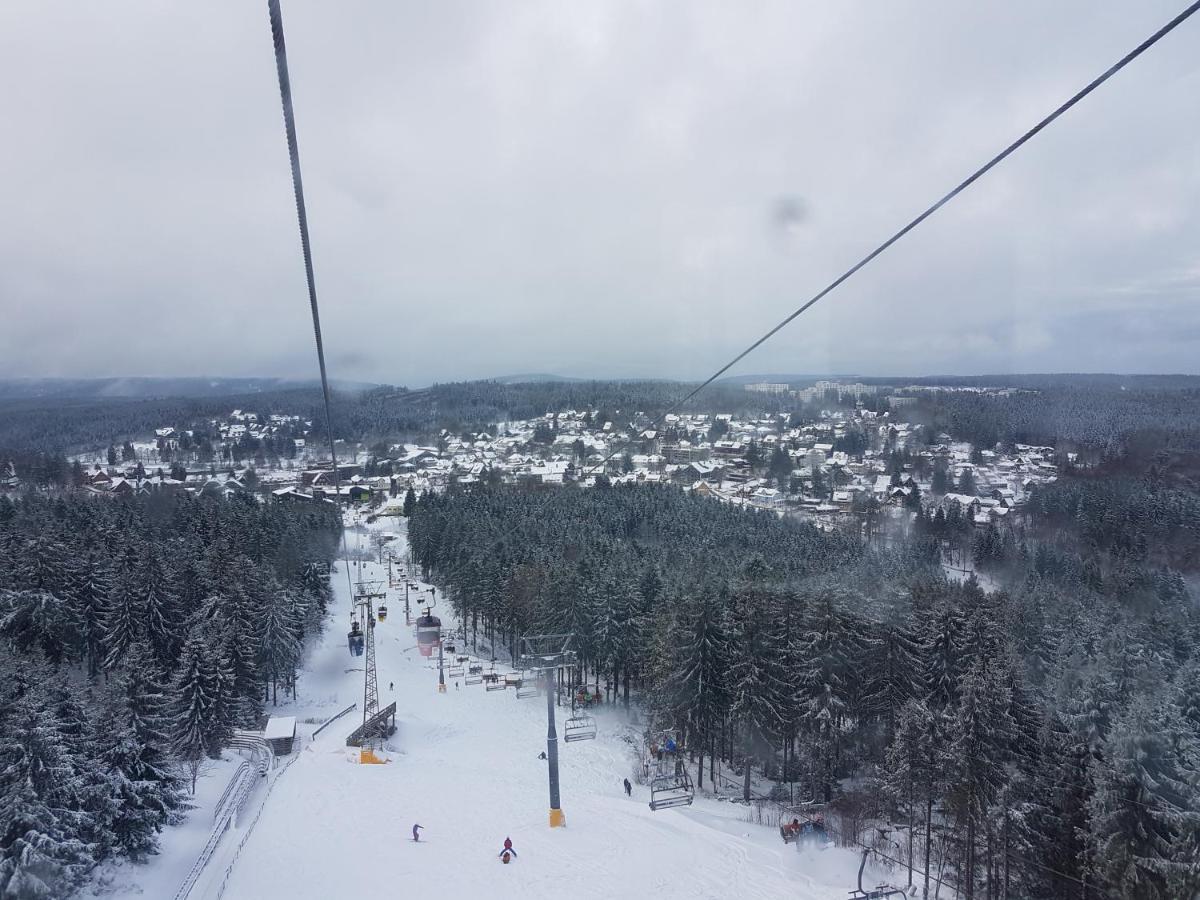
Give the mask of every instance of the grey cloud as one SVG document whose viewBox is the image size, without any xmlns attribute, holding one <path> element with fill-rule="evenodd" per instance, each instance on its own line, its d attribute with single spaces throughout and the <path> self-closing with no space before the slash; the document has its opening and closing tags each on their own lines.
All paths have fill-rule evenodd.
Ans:
<svg viewBox="0 0 1200 900">
<path fill-rule="evenodd" d="M 942 1 L 911 5 L 674 3 L 283 2 L 327 347 L 335 376 L 411 383 L 523 371 L 701 377 L 732 355 L 995 151 L 1177 12 L 1174 4 L 1011 3 L 987 8 Z M 224 0 L 192 6 L 120 1 L 102 5 L 7 4 L 0 8 L 0 167 L 5 171 L 0 222 L 0 374 L 312 374 L 315 365 L 265 6 Z M 999 369 L 1197 371 L 1197 353 L 1170 323 L 1194 323 L 1200 208 L 1200 21 L 1189 23 L 745 363 L 751 371 L 974 372 Z"/>
</svg>

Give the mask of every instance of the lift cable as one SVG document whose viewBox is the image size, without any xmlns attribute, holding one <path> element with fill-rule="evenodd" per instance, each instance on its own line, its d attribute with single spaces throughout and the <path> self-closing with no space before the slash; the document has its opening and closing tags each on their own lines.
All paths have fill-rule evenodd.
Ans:
<svg viewBox="0 0 1200 900">
<path fill-rule="evenodd" d="M 772 328 L 748 346 L 701 383 L 669 407 L 659 416 L 659 421 L 678 410 L 730 369 L 851 277 L 1013 153 L 1190 17 L 1200 9 L 1200 0 L 1196 0 L 1176 16 L 1057 108 L 922 212 Z M 596 466 L 603 466 L 617 454 L 615 450 Z"/>
<path fill-rule="evenodd" d="M 342 498 L 331 411 L 331 399 L 326 366 L 303 188 L 282 20 L 279 0 L 267 0 L 286 134 L 308 292 L 322 389 L 325 420 L 332 466 L 336 503 L 340 520 L 342 511 Z M 343 520 L 341 524 L 341 538 L 349 596 L 353 600 L 353 589 L 349 568 L 349 559 Z"/>
</svg>

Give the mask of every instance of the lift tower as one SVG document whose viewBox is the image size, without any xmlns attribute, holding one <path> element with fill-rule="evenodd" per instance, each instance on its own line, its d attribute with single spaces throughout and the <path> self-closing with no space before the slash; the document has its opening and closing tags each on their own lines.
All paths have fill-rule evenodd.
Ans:
<svg viewBox="0 0 1200 900">
<path fill-rule="evenodd" d="M 363 762 L 373 762 L 378 761 L 374 752 L 380 744 L 378 731 L 368 726 L 379 711 L 378 684 L 374 642 L 375 620 L 373 605 L 376 599 L 386 599 L 386 591 L 382 581 L 360 582 L 355 584 L 354 608 L 361 612 L 365 633 L 364 697 L 363 706 L 363 733 L 360 757 Z"/>
<path fill-rule="evenodd" d="M 574 664 L 576 655 L 570 646 L 574 636 L 571 632 L 558 634 L 530 635 L 522 637 L 523 652 L 519 662 L 521 669 L 540 673 L 544 677 L 547 703 L 547 749 L 550 805 L 549 816 L 549 827 L 563 827 L 566 823 L 560 800 L 557 737 L 555 722 L 555 673 L 558 668 Z"/>
</svg>

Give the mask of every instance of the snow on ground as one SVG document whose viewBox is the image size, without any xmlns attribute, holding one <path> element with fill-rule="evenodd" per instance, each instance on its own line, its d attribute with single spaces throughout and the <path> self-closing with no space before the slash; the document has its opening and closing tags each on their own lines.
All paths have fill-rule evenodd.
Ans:
<svg viewBox="0 0 1200 900">
<path fill-rule="evenodd" d="M 761 897 L 843 898 L 854 884 L 858 855 L 840 848 L 803 854 L 783 845 L 772 830 L 743 822 L 745 807 L 699 798 L 693 807 L 651 813 L 646 788 L 636 786 L 632 800 L 623 796 L 622 779 L 632 773 L 634 733 L 619 710 L 601 712 L 598 740 L 562 744 L 559 714 L 562 803 L 568 827 L 549 829 L 546 763 L 537 757 L 546 744 L 544 698 L 516 699 L 515 692 L 449 683 L 447 694 L 437 694 L 436 660 L 422 659 L 404 619 L 402 598 L 389 601 L 389 618 L 375 629 L 381 704 L 398 701 L 398 732 L 389 740 L 392 762 L 379 767 L 351 764 L 343 739 L 360 721 L 353 713 L 318 737 L 277 785 L 235 868 L 225 896 L 231 900 L 279 897 L 292 900 L 378 894 L 382 889 L 419 897 L 450 890 L 459 895 L 498 898 L 605 897 L 708 898 Z M 331 710 L 362 699 L 361 658 L 350 656 L 344 639 L 349 616 L 345 575 L 338 572 L 332 622 L 313 654 L 301 684 L 300 716 L 305 716 L 305 695 Z M 520 859 L 505 867 L 496 858 L 506 836 L 511 836 Z M 385 567 L 365 563 L 356 580 L 386 579 Z M 413 823 L 425 826 L 421 844 L 409 840 Z M 450 611 L 441 603 L 436 611 L 448 625 Z"/>
<path fill-rule="evenodd" d="M 746 807 L 699 796 L 691 808 L 650 812 L 647 787 L 635 785 L 632 799 L 624 797 L 622 778 L 631 777 L 641 737 L 618 707 L 598 712 L 599 738 L 567 745 L 562 741 L 563 709 L 557 709 L 562 801 L 568 827 L 549 829 L 546 762 L 537 758 L 545 746 L 545 698 L 517 699 L 513 690 L 491 692 L 447 678 L 448 692 L 438 694 L 436 661 L 419 656 L 411 627 L 405 626 L 403 592 L 389 592 L 389 618 L 375 629 L 381 706 L 398 702 L 397 733 L 388 740 L 389 765 L 357 765 L 344 739 L 361 721 L 363 658 L 350 655 L 346 640 L 350 608 L 344 562 L 333 576 L 335 598 L 325 632 L 311 640 L 296 699 L 267 712 L 299 717 L 298 759 L 273 777 L 269 796 L 260 789 L 261 817 L 248 813 L 240 827 L 227 834 L 191 898 L 195 900 L 321 900 L 352 896 L 487 896 L 489 900 L 556 898 L 799 898 L 803 900 L 842 900 L 855 883 L 859 855 L 846 849 L 801 852 L 782 844 L 775 830 L 748 823 Z M 90 896 L 172 898 L 206 839 L 212 816 L 204 812 L 233 772 L 206 779 L 188 824 L 165 833 L 163 853 L 147 867 L 121 866 Z M 386 566 L 351 564 L 352 580 L 387 580 Z M 355 701 L 360 707 L 312 739 L 315 726 Z M 506 867 L 496 858 L 507 835 L 511 837 L 520 858 Z M 451 613 L 440 597 L 436 612 L 449 627 Z M 419 845 L 409 840 L 414 822 L 425 826 Z M 402 538 L 391 545 L 400 556 L 406 548 Z M 395 528 L 381 519 L 371 530 Z"/>
<path fill-rule="evenodd" d="M 226 751 L 220 760 L 206 762 L 198 777 L 196 796 L 186 798 L 193 808 L 181 824 L 168 828 L 162 836 L 160 853 L 143 864 L 135 864 L 125 860 L 103 865 L 94 874 L 90 885 L 77 896 L 83 900 L 102 897 L 106 900 L 122 900 L 135 897 L 154 898 L 169 898 L 174 896 L 208 839 L 213 825 L 213 807 L 244 758 L 234 751 Z"/>
</svg>

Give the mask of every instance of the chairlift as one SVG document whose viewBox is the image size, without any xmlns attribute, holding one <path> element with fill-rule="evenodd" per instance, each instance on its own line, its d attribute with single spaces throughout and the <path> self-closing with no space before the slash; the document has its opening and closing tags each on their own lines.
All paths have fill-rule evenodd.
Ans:
<svg viewBox="0 0 1200 900">
<path fill-rule="evenodd" d="M 651 799 L 648 805 L 652 811 L 656 811 L 683 806 L 689 806 L 693 803 L 695 791 L 689 775 L 681 766 L 677 771 L 671 774 L 664 774 L 654 777 L 651 782 Z"/>
<path fill-rule="evenodd" d="M 568 743 L 595 739 L 597 732 L 597 727 L 594 719 L 589 715 L 582 713 L 575 713 L 564 721 L 564 740 Z"/>
<path fill-rule="evenodd" d="M 785 844 L 795 843 L 802 846 L 817 844 L 823 848 L 828 839 L 824 818 L 825 803 L 817 800 L 812 800 L 787 806 L 779 828 L 780 835 Z"/>
<path fill-rule="evenodd" d="M 857 879 L 858 883 L 857 888 L 848 892 L 848 900 L 889 900 L 889 898 L 903 898 L 908 896 L 904 890 L 887 884 L 882 884 L 870 889 L 863 889 L 862 884 L 862 876 L 870 850 L 864 848 Z"/>
<path fill-rule="evenodd" d="M 537 680 L 524 680 L 517 686 L 516 693 L 517 699 L 524 699 L 536 696 L 540 692 Z"/>
<path fill-rule="evenodd" d="M 482 667 L 472 666 L 468 671 L 465 681 L 466 685 L 477 685 L 483 683 Z"/>
<path fill-rule="evenodd" d="M 482 674 L 482 679 L 485 684 L 486 691 L 492 691 L 505 690 L 507 686 L 506 682 L 502 679 L 498 673 L 492 672 Z"/>
<path fill-rule="evenodd" d="M 504 675 L 505 686 L 509 687 L 520 688 L 524 680 L 521 674 L 517 673 L 508 673 Z"/>
<path fill-rule="evenodd" d="M 448 677 L 455 678 L 462 677 L 464 673 L 462 665 L 451 664 L 446 670 L 446 674 Z"/>
</svg>

